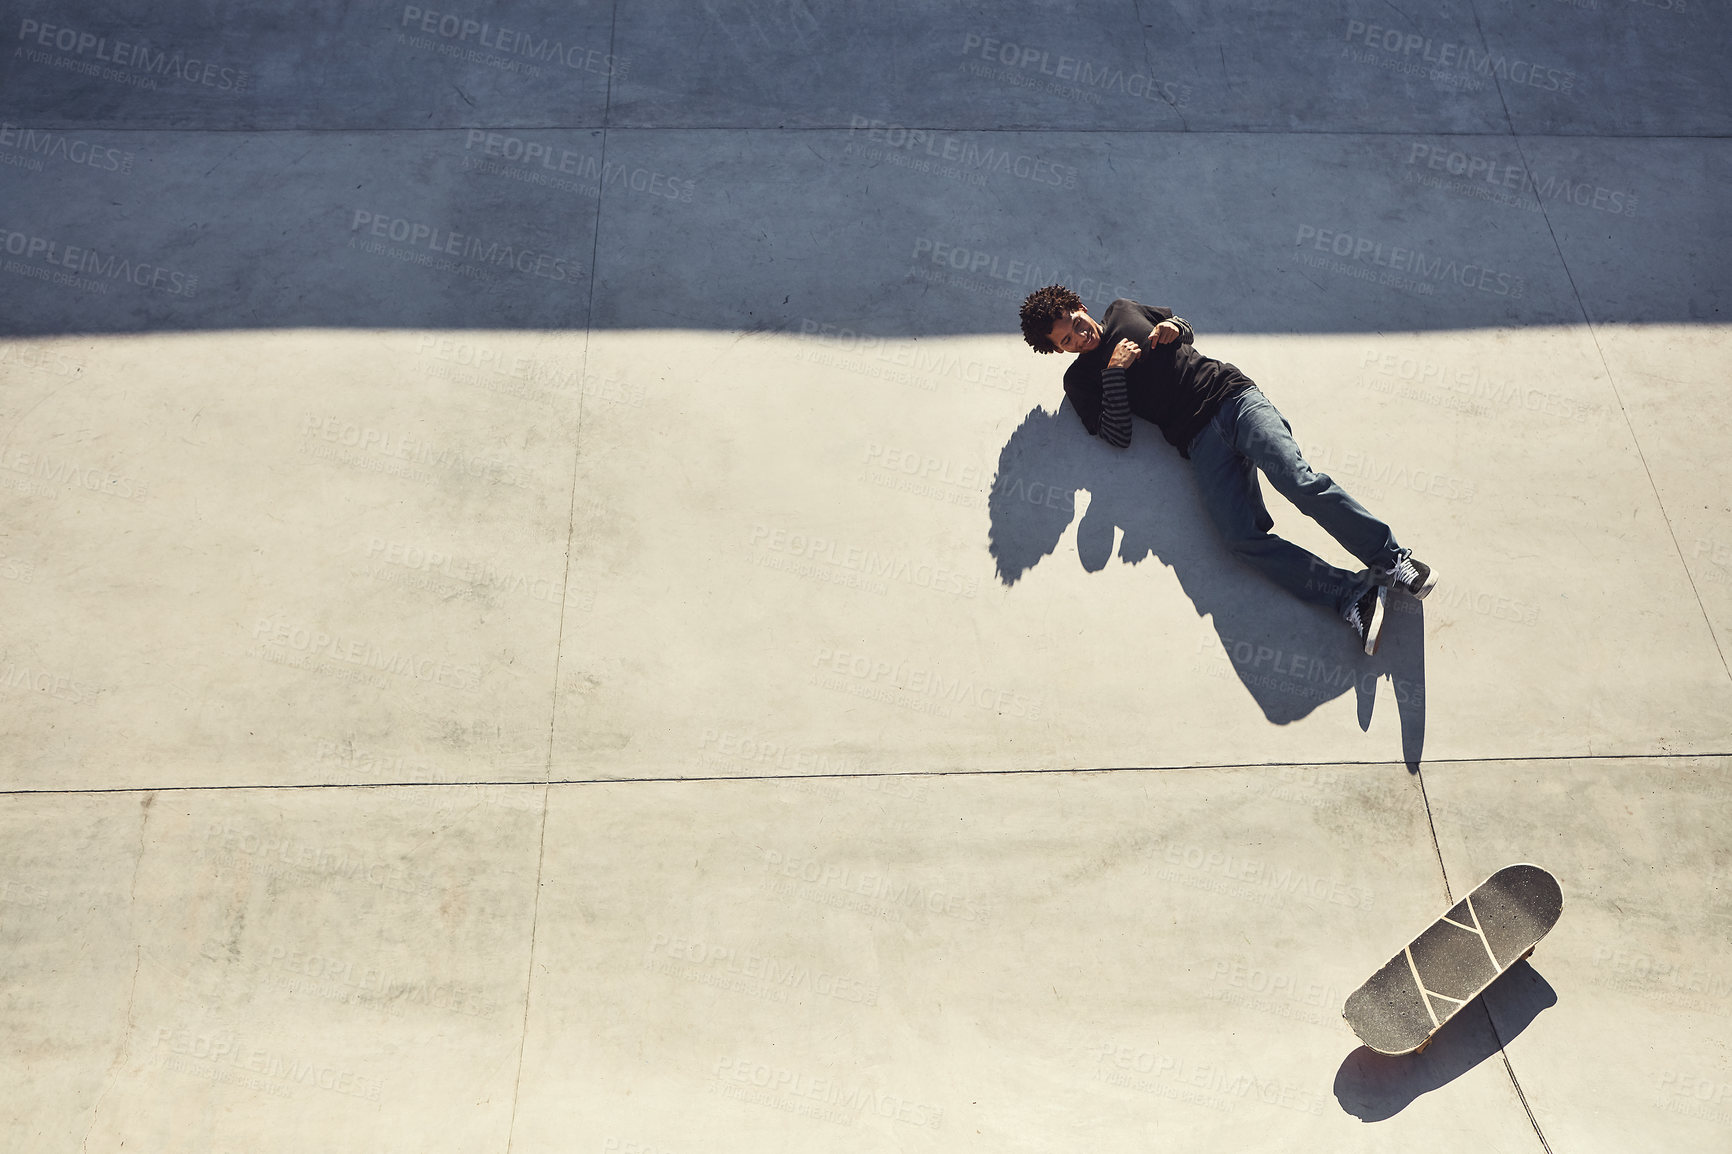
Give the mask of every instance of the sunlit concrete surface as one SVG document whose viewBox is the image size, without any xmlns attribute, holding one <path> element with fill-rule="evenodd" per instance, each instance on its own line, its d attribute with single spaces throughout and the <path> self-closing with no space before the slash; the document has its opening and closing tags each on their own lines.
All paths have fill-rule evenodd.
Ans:
<svg viewBox="0 0 1732 1154">
<path fill-rule="evenodd" d="M 0 1146 L 26 1151 L 583 1151 L 676 1154 L 708 1149 L 1551 1150 L 1719 1149 L 1732 1141 L 1732 785 L 1732 400 L 1727 399 L 1729 16 L 1694 0 L 1301 5 L 839 4 L 747 0 L 622 4 L 477 3 L 177 11 L 23 3 L 0 29 L 0 917 Z M 1098 312 L 1118 296 L 1171 307 L 1281 407 L 1305 450 L 1442 575 L 1428 600 L 1395 599 L 1377 656 L 1231 559 L 1205 519 L 1188 466 L 1142 421 L 1125 452 L 1090 439 L 1015 323 L 1022 296 L 1056 280 Z M 1516 860 L 1552 870 L 1566 902 L 1553 934 L 1415 1058 L 1372 1055 L 1339 1018 L 1345 995 L 1478 880 Z M 1272 493 L 1276 530 L 1341 565 L 1350 558 Z"/>
</svg>

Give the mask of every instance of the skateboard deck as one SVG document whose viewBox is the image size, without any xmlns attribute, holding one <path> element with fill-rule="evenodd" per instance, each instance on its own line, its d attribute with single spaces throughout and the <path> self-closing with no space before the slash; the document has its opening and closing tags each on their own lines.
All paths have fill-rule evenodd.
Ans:
<svg viewBox="0 0 1732 1154">
<path fill-rule="evenodd" d="M 1530 864 L 1514 864 L 1497 871 L 1422 932 L 1346 999 L 1343 1015 L 1357 1036 L 1370 1048 L 1384 1054 L 1406 1054 L 1423 1048 L 1441 1027 L 1515 962 L 1527 956 L 1559 919 L 1563 902 L 1558 882 L 1545 870 Z"/>
</svg>

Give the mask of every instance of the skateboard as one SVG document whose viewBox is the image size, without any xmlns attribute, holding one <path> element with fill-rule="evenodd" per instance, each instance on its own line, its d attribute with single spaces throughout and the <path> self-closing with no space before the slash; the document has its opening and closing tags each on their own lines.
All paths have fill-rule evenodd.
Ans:
<svg viewBox="0 0 1732 1154">
<path fill-rule="evenodd" d="M 1422 932 L 1346 999 L 1343 1015 L 1355 1033 L 1372 1050 L 1393 1056 L 1423 1050 L 1441 1027 L 1515 962 L 1527 957 L 1560 917 L 1563 899 L 1558 883 L 1546 870 L 1531 864 L 1512 864 L 1493 874 Z"/>
</svg>

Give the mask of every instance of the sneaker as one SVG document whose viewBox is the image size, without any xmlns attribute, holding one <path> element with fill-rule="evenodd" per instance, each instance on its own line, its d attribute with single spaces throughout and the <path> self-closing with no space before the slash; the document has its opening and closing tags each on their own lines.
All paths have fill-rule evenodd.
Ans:
<svg viewBox="0 0 1732 1154">
<path fill-rule="evenodd" d="M 1405 557 L 1398 562 L 1392 571 L 1382 571 L 1390 574 L 1390 582 L 1393 587 L 1401 590 L 1418 599 L 1424 599 L 1436 584 L 1436 574 L 1429 566 L 1410 557 Z"/>
<path fill-rule="evenodd" d="M 1387 589 L 1381 585 L 1374 585 L 1342 614 L 1363 644 L 1363 651 L 1367 656 L 1374 655 L 1383 619 Z"/>
</svg>

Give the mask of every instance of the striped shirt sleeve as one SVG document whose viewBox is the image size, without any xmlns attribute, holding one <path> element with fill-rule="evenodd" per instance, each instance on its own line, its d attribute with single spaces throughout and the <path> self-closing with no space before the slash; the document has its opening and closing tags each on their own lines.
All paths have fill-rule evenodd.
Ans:
<svg viewBox="0 0 1732 1154">
<path fill-rule="evenodd" d="M 1105 367 L 1101 374 L 1102 389 L 1099 434 L 1104 440 L 1118 448 L 1129 447 L 1132 433 L 1131 418 L 1124 367 Z"/>
</svg>

